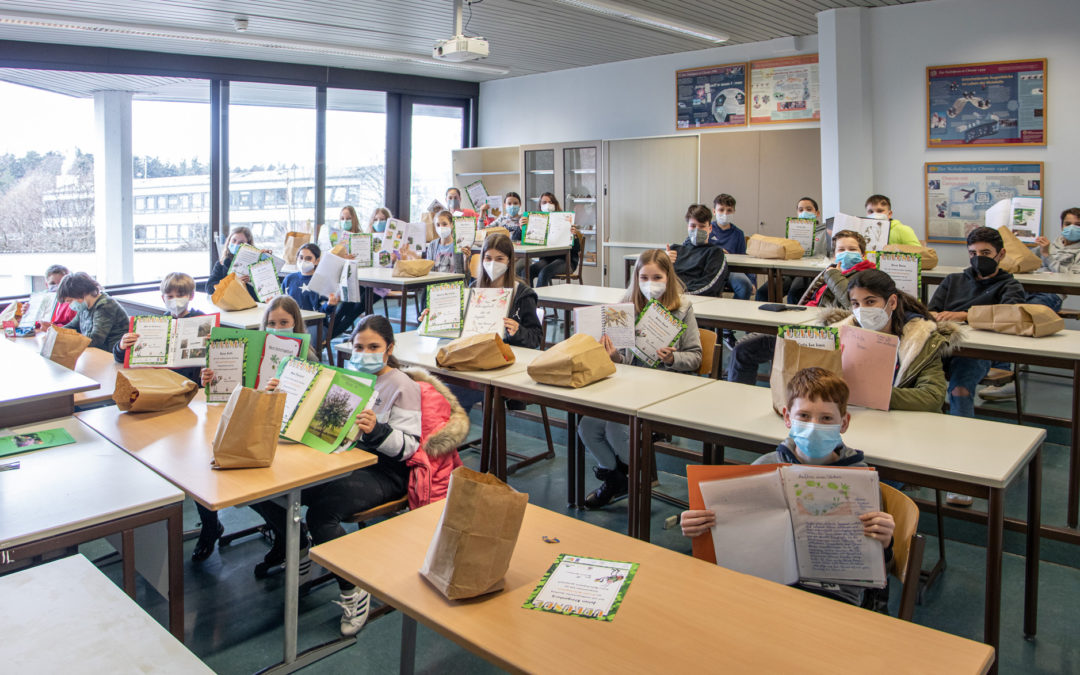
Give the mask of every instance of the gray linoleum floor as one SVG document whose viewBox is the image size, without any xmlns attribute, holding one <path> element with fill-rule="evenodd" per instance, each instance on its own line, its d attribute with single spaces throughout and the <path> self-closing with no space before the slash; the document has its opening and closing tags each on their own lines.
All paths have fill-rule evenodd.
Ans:
<svg viewBox="0 0 1080 675">
<path fill-rule="evenodd" d="M 266 552 L 268 544 L 256 534 L 218 550 L 200 566 L 188 560 L 194 541 L 185 544 L 186 645 L 218 673 L 251 673 L 273 664 L 280 657 L 282 640 L 282 579 L 278 576 L 258 582 L 251 570 Z M 1021 632 L 1024 569 L 1023 540 L 1015 533 L 1009 533 L 1004 564 L 1001 673 L 1080 673 L 1080 640 L 1076 639 L 1080 615 L 1080 548 L 1044 541 L 1040 578 L 1038 638 L 1025 642 Z M 946 524 L 948 570 L 916 609 L 916 623 L 978 640 L 982 634 L 985 527 L 949 519 Z M 555 428 L 556 458 L 523 469 L 509 478 L 512 485 L 530 494 L 530 502 L 617 531 L 626 531 L 626 500 L 597 512 L 576 512 L 566 506 L 565 431 Z M 401 614 L 392 612 L 367 624 L 354 645 L 303 670 L 312 673 L 388 673 L 398 670 Z M 484 673 L 498 670 L 445 638 L 420 626 L 417 645 L 417 671 L 431 673 Z M 339 609 L 329 602 L 337 597 L 336 584 L 330 583 L 315 589 L 300 599 L 299 641 L 301 650 L 336 638 Z M 1068 449 L 1067 429 L 1050 428 L 1044 463 L 1043 522 L 1063 526 Z M 1068 415 L 1069 380 L 1031 373 L 1025 380 L 1025 409 L 1052 414 Z M 690 544 L 676 530 L 662 530 L 665 518 L 678 512 L 678 508 L 654 499 L 652 515 L 653 543 L 689 554 Z M 543 437 L 538 423 L 511 418 L 509 423 L 511 447 L 524 452 L 543 451 Z M 659 458 L 661 485 L 669 493 L 685 496 L 684 464 L 669 457 Z M 164 601 L 140 579 L 137 600 L 161 622 L 166 621 Z M 221 516 L 228 532 L 260 522 L 250 508 L 226 509 Z M 1026 488 L 1022 479 L 1008 491 L 1007 515 L 1024 517 Z M 933 519 L 924 515 L 919 529 L 928 535 L 924 568 L 936 559 L 938 546 Z M 106 544 L 94 543 L 82 548 L 93 559 L 108 552 Z M 121 565 L 105 559 L 101 569 L 118 581 Z M 198 516 L 190 500 L 185 507 L 187 527 L 196 527 Z M 464 453 L 465 463 L 476 469 L 479 459 L 477 453 Z M 749 460 L 753 457 L 729 449 L 728 458 Z M 479 411 L 473 411 L 473 437 L 478 436 Z M 1009 411 L 1011 403 L 998 403 L 994 406 Z M 897 588 L 893 588 L 893 613 L 898 599 Z M 596 485 L 590 473 L 586 489 Z M 921 490 L 919 494 L 932 499 L 931 491 Z"/>
</svg>

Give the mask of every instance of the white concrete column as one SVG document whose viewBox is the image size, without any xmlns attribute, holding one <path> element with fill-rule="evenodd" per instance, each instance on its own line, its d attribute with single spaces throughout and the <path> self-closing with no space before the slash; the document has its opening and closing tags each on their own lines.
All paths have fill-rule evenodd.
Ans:
<svg viewBox="0 0 1080 675">
<path fill-rule="evenodd" d="M 125 91 L 100 91 L 94 93 L 95 111 L 95 141 L 94 162 L 97 280 L 103 284 L 133 282 L 134 278 L 133 268 L 132 125 L 132 93 Z"/>
<path fill-rule="evenodd" d="M 820 79 L 821 121 L 820 127 L 822 188 L 822 214 L 829 218 L 839 211 L 853 215 L 863 214 L 865 198 L 874 193 L 874 178 L 871 83 L 869 77 L 872 52 L 866 23 L 868 10 L 863 8 L 846 8 L 823 11 L 817 14 Z"/>
</svg>

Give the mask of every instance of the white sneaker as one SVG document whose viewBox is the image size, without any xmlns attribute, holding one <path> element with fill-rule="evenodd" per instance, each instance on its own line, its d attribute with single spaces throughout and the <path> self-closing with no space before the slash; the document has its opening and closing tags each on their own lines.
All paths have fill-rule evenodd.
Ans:
<svg viewBox="0 0 1080 675">
<path fill-rule="evenodd" d="M 946 497 L 946 503 L 956 506 L 969 507 L 973 504 L 973 497 L 971 496 L 951 492 L 947 492 Z"/>
<path fill-rule="evenodd" d="M 1015 399 L 1016 395 L 1015 382 L 1010 382 L 1000 386 L 988 386 L 978 392 L 979 396 L 984 399 L 994 401 Z"/>
<path fill-rule="evenodd" d="M 356 635 L 364 626 L 368 617 L 370 601 L 370 593 L 355 587 L 350 594 L 340 593 L 340 601 L 332 601 L 343 608 L 343 613 L 340 623 L 341 634 L 347 638 Z"/>
</svg>

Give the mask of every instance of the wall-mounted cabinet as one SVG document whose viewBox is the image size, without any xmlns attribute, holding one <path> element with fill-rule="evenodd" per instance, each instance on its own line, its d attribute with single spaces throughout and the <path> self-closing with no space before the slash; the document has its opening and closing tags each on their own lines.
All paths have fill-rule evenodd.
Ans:
<svg viewBox="0 0 1080 675">
<path fill-rule="evenodd" d="M 455 186 L 462 190 L 463 199 L 468 205 L 469 197 L 465 195 L 467 186 L 480 179 L 489 195 L 504 195 L 507 191 L 520 192 L 522 180 L 519 161 L 520 151 L 518 146 L 474 148 L 453 151 L 452 158 Z M 474 209 L 479 210 L 481 204 L 475 204 Z"/>
</svg>

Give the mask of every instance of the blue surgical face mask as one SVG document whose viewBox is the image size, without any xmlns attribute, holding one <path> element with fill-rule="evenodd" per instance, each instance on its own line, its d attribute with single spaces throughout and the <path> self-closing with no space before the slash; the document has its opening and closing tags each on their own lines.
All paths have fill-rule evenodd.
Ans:
<svg viewBox="0 0 1080 675">
<path fill-rule="evenodd" d="M 234 255 L 240 250 L 241 244 L 233 242 L 228 245 L 228 250 L 230 254 Z"/>
<path fill-rule="evenodd" d="M 68 304 L 72 310 L 76 312 L 79 312 L 87 309 L 87 305 L 82 301 L 73 301 Z"/>
<path fill-rule="evenodd" d="M 383 220 L 376 220 L 373 225 L 374 231 L 379 232 L 384 232 L 387 226 L 387 222 L 384 218 Z"/>
<path fill-rule="evenodd" d="M 798 214 L 798 219 L 815 219 L 816 217 L 814 213 L 809 211 L 803 211 Z"/>
<path fill-rule="evenodd" d="M 811 460 L 819 460 L 825 458 L 842 444 L 841 435 L 841 424 L 819 424 L 792 419 L 789 435 L 793 440 L 801 453 Z"/>
<path fill-rule="evenodd" d="M 508 217 L 514 218 L 518 216 L 520 212 L 520 205 L 507 205 L 505 210 Z"/>
<path fill-rule="evenodd" d="M 843 272 L 863 261 L 862 255 L 853 251 L 845 251 L 837 254 L 836 259 L 838 265 Z"/>
<path fill-rule="evenodd" d="M 1062 235 L 1068 242 L 1076 242 L 1080 241 L 1080 225 L 1067 225 L 1062 230 Z"/>
<path fill-rule="evenodd" d="M 359 371 L 371 374 L 376 374 L 382 370 L 385 365 L 384 356 L 384 352 L 362 352 L 354 350 L 350 358 L 350 362 L 355 369 Z"/>
</svg>

